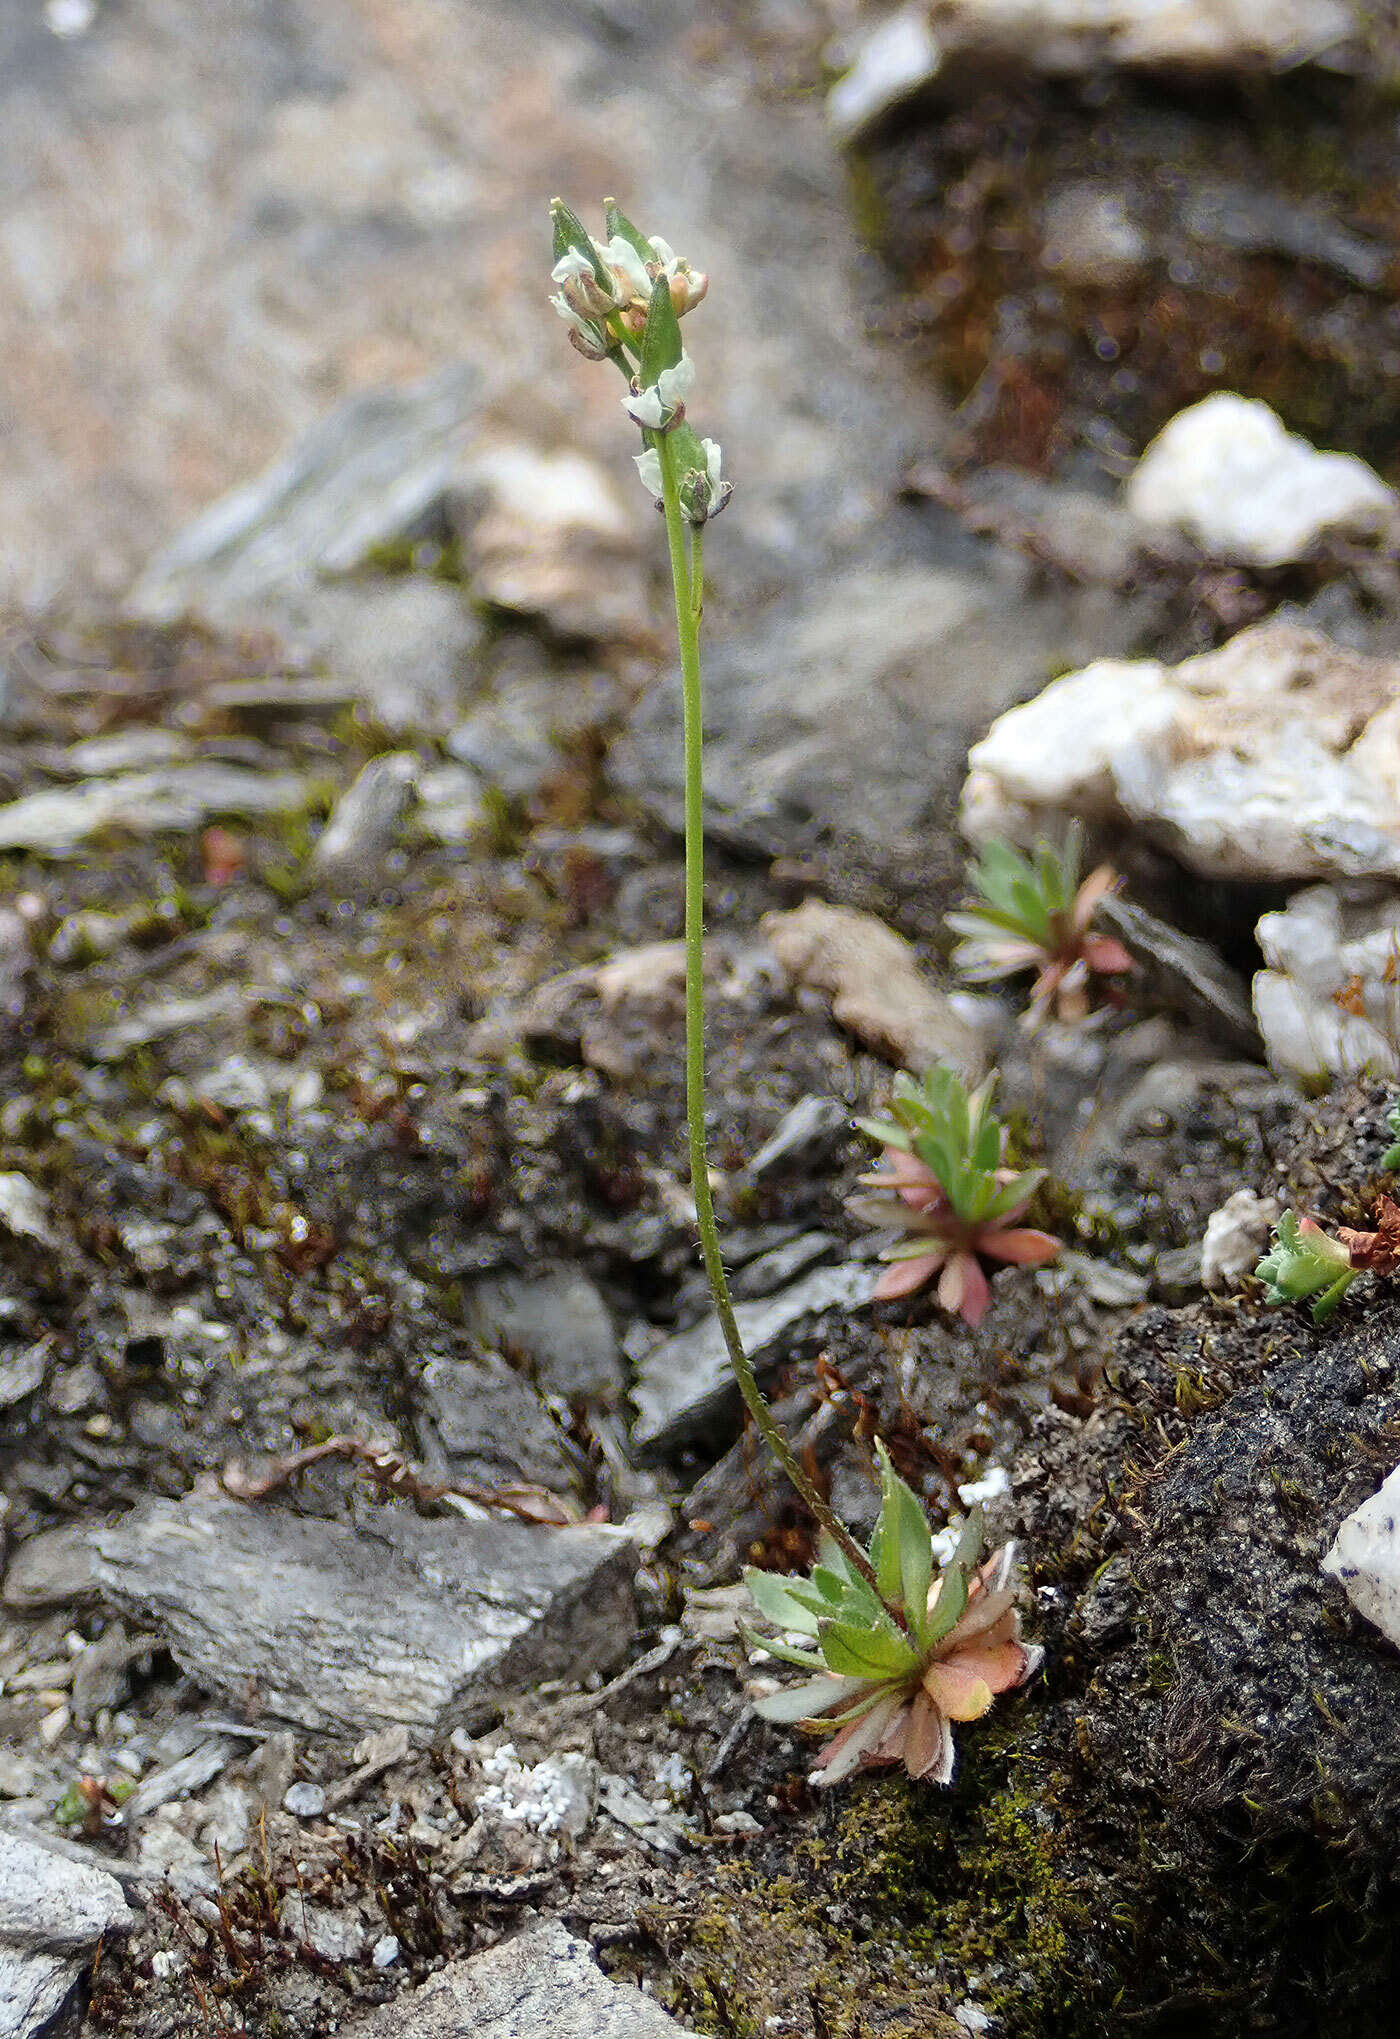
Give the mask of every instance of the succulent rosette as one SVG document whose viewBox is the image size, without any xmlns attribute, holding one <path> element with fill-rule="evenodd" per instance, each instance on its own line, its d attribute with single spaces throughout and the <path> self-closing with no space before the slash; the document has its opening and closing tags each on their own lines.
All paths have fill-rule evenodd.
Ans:
<svg viewBox="0 0 1400 2039">
<path fill-rule="evenodd" d="M 1134 969 L 1133 958 L 1119 940 L 1091 931 L 1097 911 L 1119 881 L 1110 867 L 1102 865 L 1081 882 L 1082 833 L 1075 824 L 1060 849 L 1042 840 L 1028 857 L 1000 838 L 989 839 L 968 874 L 974 897 L 964 910 L 948 915 L 948 926 L 963 938 L 954 952 L 953 962 L 968 982 L 983 983 L 1035 971 L 1028 1017 L 1033 1020 L 1051 1009 L 1064 1021 L 1081 1020 L 1090 1010 L 1095 978 L 1124 975 Z"/>
<path fill-rule="evenodd" d="M 877 1585 L 867 1582 L 832 1544 L 824 1544 L 809 1579 L 748 1570 L 744 1580 L 759 1612 L 782 1634 L 748 1638 L 756 1650 L 809 1673 L 803 1682 L 755 1694 L 754 1708 L 764 1719 L 830 1737 L 811 1776 L 820 1785 L 834 1784 L 861 1767 L 901 1764 L 913 1778 L 950 1783 L 955 1763 L 954 1727 L 981 1718 L 999 1696 L 1029 1681 L 1044 1653 L 1021 1639 L 1015 1546 L 1009 1543 L 982 1561 L 983 1521 L 977 1508 L 965 1518 L 952 1556 L 940 1569 L 935 1566 L 933 1537 L 924 1509 L 878 1442 L 883 1501 L 868 1553 Z"/>
<path fill-rule="evenodd" d="M 852 1214 L 871 1228 L 904 1234 L 881 1257 L 890 1263 L 873 1288 L 872 1300 L 889 1300 L 914 1293 L 937 1275 L 939 1304 L 975 1327 L 990 1303 L 990 1283 L 983 1263 L 1041 1265 L 1055 1257 L 1061 1245 L 1051 1234 L 1019 1225 L 1046 1171 L 1004 1168 L 1005 1130 L 991 1110 L 992 1079 L 970 1095 L 954 1071 L 940 1067 L 919 1082 L 905 1072 L 895 1080 L 891 1120 L 861 1120 L 861 1128 L 883 1144 L 883 1167 L 859 1178 L 866 1193 L 847 1200 Z"/>
</svg>

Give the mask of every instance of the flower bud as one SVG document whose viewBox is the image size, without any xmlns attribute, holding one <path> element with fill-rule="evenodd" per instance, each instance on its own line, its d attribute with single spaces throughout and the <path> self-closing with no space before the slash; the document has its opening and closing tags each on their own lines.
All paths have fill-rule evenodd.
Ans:
<svg viewBox="0 0 1400 2039">
<path fill-rule="evenodd" d="M 668 284 L 672 301 L 677 317 L 682 317 L 704 299 L 708 288 L 708 275 L 704 272 L 690 270 L 687 265 L 681 264 L 668 275 Z"/>
<path fill-rule="evenodd" d="M 693 525 L 701 525 L 719 514 L 726 506 L 733 492 L 731 484 L 723 480 L 721 472 L 722 454 L 718 442 L 704 438 L 700 443 L 706 458 L 706 467 L 702 469 L 693 467 L 682 476 L 679 486 L 680 504 L 687 518 Z"/>
</svg>

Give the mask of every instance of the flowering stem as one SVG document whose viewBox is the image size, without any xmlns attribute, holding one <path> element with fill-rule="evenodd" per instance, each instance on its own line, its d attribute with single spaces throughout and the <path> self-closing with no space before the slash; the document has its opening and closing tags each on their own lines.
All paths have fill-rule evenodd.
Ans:
<svg viewBox="0 0 1400 2039">
<path fill-rule="evenodd" d="M 750 1415 L 794 1489 L 859 1573 L 879 1591 L 869 1559 L 808 1478 L 761 1392 L 742 1340 L 727 1285 L 709 1182 L 706 1132 L 703 967 L 703 726 L 699 647 L 699 624 L 702 595 L 701 528 L 693 527 L 688 561 L 675 456 L 669 435 L 662 432 L 649 440 L 658 449 L 679 642 L 684 710 L 686 1045 L 687 1105 L 692 1189 L 706 1274 L 733 1372 Z"/>
</svg>

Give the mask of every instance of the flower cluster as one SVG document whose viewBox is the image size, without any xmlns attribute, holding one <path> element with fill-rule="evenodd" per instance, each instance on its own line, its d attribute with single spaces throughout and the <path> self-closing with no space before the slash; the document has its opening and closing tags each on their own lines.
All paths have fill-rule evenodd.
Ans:
<svg viewBox="0 0 1400 2039">
<path fill-rule="evenodd" d="M 702 524 L 723 510 L 733 490 L 722 478 L 722 452 L 715 440 L 699 438 L 686 422 L 687 403 L 695 384 L 695 365 L 680 343 L 679 320 L 705 298 L 709 281 L 658 237 L 643 237 L 611 199 L 605 202 L 606 239 L 596 242 L 562 200 L 552 203 L 555 259 L 552 276 L 558 288 L 550 301 L 569 327 L 570 342 L 589 359 L 615 361 L 629 382 L 622 406 L 644 433 L 644 451 L 635 458 L 641 479 L 661 507 L 664 486 L 659 440 L 669 436 L 681 510 L 692 525 Z"/>
<path fill-rule="evenodd" d="M 1052 1008 L 1061 1020 L 1078 1020 L 1088 1013 L 1094 977 L 1122 975 L 1133 970 L 1133 960 L 1120 941 L 1090 932 L 1097 909 L 1119 882 L 1111 869 L 1104 865 L 1080 882 L 1082 836 L 1076 824 L 1060 850 L 1042 840 L 1027 857 L 1001 838 L 989 840 L 968 874 L 975 897 L 964 911 L 948 915 L 948 926 L 964 937 L 954 954 L 954 963 L 970 982 L 987 982 L 1035 970 L 1028 1019 Z"/>
<path fill-rule="evenodd" d="M 808 1579 L 748 1570 L 744 1579 L 755 1605 L 781 1635 L 748 1638 L 762 1653 L 810 1673 L 807 1681 L 757 1695 L 754 1709 L 766 1719 L 831 1736 L 812 1780 L 831 1785 L 860 1767 L 901 1763 L 912 1777 L 949 1783 L 954 1765 L 953 1726 L 983 1716 L 996 1696 L 1026 1682 L 1041 1664 L 1042 1651 L 1021 1641 L 1015 1582 L 1015 1547 L 1008 1544 L 981 1564 L 982 1519 L 976 1508 L 965 1519 L 951 1560 L 935 1574 L 932 1533 L 922 1506 L 877 1441 L 882 1477 L 882 1504 L 869 1551 L 874 1587 L 828 1542 Z"/>
<path fill-rule="evenodd" d="M 876 1284 L 872 1300 L 885 1300 L 911 1294 L 938 1273 L 938 1302 L 975 1327 L 990 1302 L 990 1287 L 981 1261 L 1040 1265 L 1055 1257 L 1061 1243 L 1047 1233 L 1016 1226 L 1045 1174 L 1042 1168 L 1018 1172 L 1002 1167 L 1006 1133 L 991 1109 L 994 1078 L 970 1095 L 954 1071 L 938 1067 L 920 1083 L 903 1072 L 894 1083 L 891 1120 L 861 1120 L 860 1127 L 883 1145 L 885 1166 L 859 1178 L 871 1193 L 850 1199 L 847 1207 L 864 1223 L 876 1229 L 894 1228 L 907 1235 L 881 1256 L 891 1264 Z"/>
</svg>

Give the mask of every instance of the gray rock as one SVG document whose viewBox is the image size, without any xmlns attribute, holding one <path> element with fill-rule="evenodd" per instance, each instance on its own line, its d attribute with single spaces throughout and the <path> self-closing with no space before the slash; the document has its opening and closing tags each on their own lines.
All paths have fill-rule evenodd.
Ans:
<svg viewBox="0 0 1400 2039">
<path fill-rule="evenodd" d="M 548 1922 L 469 1960 L 452 1964 L 430 1982 L 378 2012 L 372 2019 L 353 2028 L 348 2039 L 455 2039 L 467 2031 L 476 2039 L 670 2039 L 687 2032 L 638 1990 L 611 1982 L 599 1970 L 588 1947 L 556 1922 Z"/>
<path fill-rule="evenodd" d="M 1054 192 L 1046 205 L 1043 222 L 1042 266 L 1066 283 L 1102 288 L 1120 286 L 1140 273 L 1151 256 L 1151 243 L 1127 209 L 1123 193 L 1111 186 L 1078 181 Z"/>
<path fill-rule="evenodd" d="M 574 1475 L 554 1424 L 531 1385 L 498 1354 L 485 1349 L 471 1358 L 436 1354 L 425 1362 L 421 1379 L 425 1462 L 434 1476 L 488 1485 L 522 1480 L 568 1489 Z"/>
<path fill-rule="evenodd" d="M 51 1345 L 42 1339 L 14 1352 L 0 1356 L 0 1409 L 7 1409 L 25 1400 L 42 1386 L 47 1372 Z"/>
<path fill-rule="evenodd" d="M 756 1179 L 792 1163 L 809 1160 L 815 1152 L 824 1149 L 836 1134 L 845 1129 L 851 1117 L 849 1109 L 840 1099 L 828 1096 L 809 1095 L 804 1097 L 786 1113 L 773 1133 L 748 1163 L 748 1173 Z"/>
<path fill-rule="evenodd" d="M 741 633 L 716 631 L 706 665 L 707 797 L 711 829 L 742 848 L 771 854 L 800 852 L 823 833 L 837 830 L 872 848 L 907 853 L 945 813 L 961 781 L 968 745 L 994 715 L 1036 689 L 1077 642 L 1089 653 L 1132 641 L 1132 606 L 1097 590 L 1069 598 L 1031 596 L 1014 576 L 964 574 L 926 565 L 847 568 L 805 587 L 800 599 L 778 602 Z M 609 775 L 668 827 L 679 828 L 681 759 L 679 690 L 669 674 L 646 695 L 609 757 Z"/>
<path fill-rule="evenodd" d="M 340 1962 L 355 1960 L 364 1952 L 367 1938 L 365 1929 L 358 1919 L 323 1905 L 306 1902 L 299 1892 L 288 1892 L 280 1906 L 279 1919 L 282 1929 L 310 1947 L 325 1960 Z"/>
<path fill-rule="evenodd" d="M 738 1400 L 720 1327 L 710 1312 L 699 1323 L 662 1341 L 642 1362 L 633 1394 L 638 1413 L 632 1434 L 636 1446 L 660 1453 L 722 1428 Z M 834 1308 L 848 1309 L 868 1299 L 872 1283 L 868 1267 L 851 1264 L 819 1268 L 774 1297 L 736 1306 L 736 1316 L 749 1358 L 759 1367 L 776 1363 L 792 1349 L 800 1326 Z"/>
<path fill-rule="evenodd" d="M 313 427 L 267 472 L 217 501 L 148 566 L 127 597 L 131 613 L 151 622 L 168 623 L 190 613 L 222 625 L 244 622 L 274 595 L 304 589 L 323 577 L 350 574 L 378 548 L 413 535 L 441 514 L 453 468 L 476 403 L 477 378 L 460 364 L 414 386 L 365 390 L 345 401 Z"/>
<path fill-rule="evenodd" d="M 98 1587 L 87 1525 L 67 1525 L 40 1532 L 22 1543 L 13 1554 L 5 1572 L 0 1601 L 13 1611 L 32 1612 L 53 1606 L 75 1605 L 94 1598 Z"/>
<path fill-rule="evenodd" d="M 372 758 L 337 803 L 312 855 L 312 868 L 319 880 L 333 884 L 355 883 L 371 879 L 397 837 L 413 798 L 420 760 L 410 752 L 392 752 Z"/>
<path fill-rule="evenodd" d="M 0 2034 L 5 2039 L 25 2039 L 44 2030 L 61 2013 L 103 1934 L 128 1930 L 134 1920 L 117 1881 L 103 1871 L 71 1862 L 17 1835 L 0 1829 Z"/>
<path fill-rule="evenodd" d="M 500 441 L 478 449 L 465 464 L 451 509 L 475 597 L 499 609 L 540 618 L 556 635 L 610 641 L 647 640 L 651 627 L 643 539 L 651 537 L 641 498 L 630 491 L 623 497 L 613 463 L 606 466 L 571 448 L 547 452 L 529 443 Z"/>
<path fill-rule="evenodd" d="M 485 1278 L 469 1290 L 464 1307 L 464 1327 L 506 1355 L 519 1354 L 541 1388 L 569 1399 L 611 1401 L 622 1390 L 623 1378 L 617 1335 L 607 1306 L 594 1284 L 579 1269 L 561 1268 L 524 1276 L 503 1275 Z"/>
<path fill-rule="evenodd" d="M 1137 1005 L 1149 998 L 1171 1007 L 1209 1035 L 1249 1054 L 1258 1051 L 1259 1034 L 1243 983 L 1206 943 L 1181 933 L 1131 900 L 1112 894 L 1100 902 L 1095 924 L 1124 943 L 1138 966 L 1131 993 Z"/>
<path fill-rule="evenodd" d="M 293 657 L 327 667 L 330 680 L 314 682 L 350 696 L 374 720 L 393 732 L 442 734 L 452 727 L 477 680 L 475 662 L 485 632 L 462 587 L 416 573 L 317 586 L 302 595 L 283 595 L 272 608 L 271 618 Z"/>
<path fill-rule="evenodd" d="M 237 1708 L 257 1703 L 265 1713 L 315 1731 L 354 1735 L 395 1722 L 427 1732 L 441 1732 L 499 1693 L 546 1676 L 579 1676 L 615 1658 L 632 1633 L 631 1578 L 637 1557 L 629 1541 L 607 1527 L 548 1529 L 502 1520 L 426 1520 L 387 1509 L 363 1530 L 251 1507 L 219 1497 L 192 1497 L 181 1503 L 155 1502 L 90 1533 L 101 1590 L 108 1602 L 160 1634 L 182 1668 Z"/>
<path fill-rule="evenodd" d="M 24 849 L 55 858 L 78 854 L 98 833 L 115 828 L 143 838 L 162 832 L 188 832 L 219 816 L 251 817 L 296 811 L 307 803 L 308 784 L 299 774 L 252 770 L 213 761 L 174 765 L 161 770 L 83 781 L 70 787 L 45 788 L 0 807 L 0 849 Z"/>
</svg>

